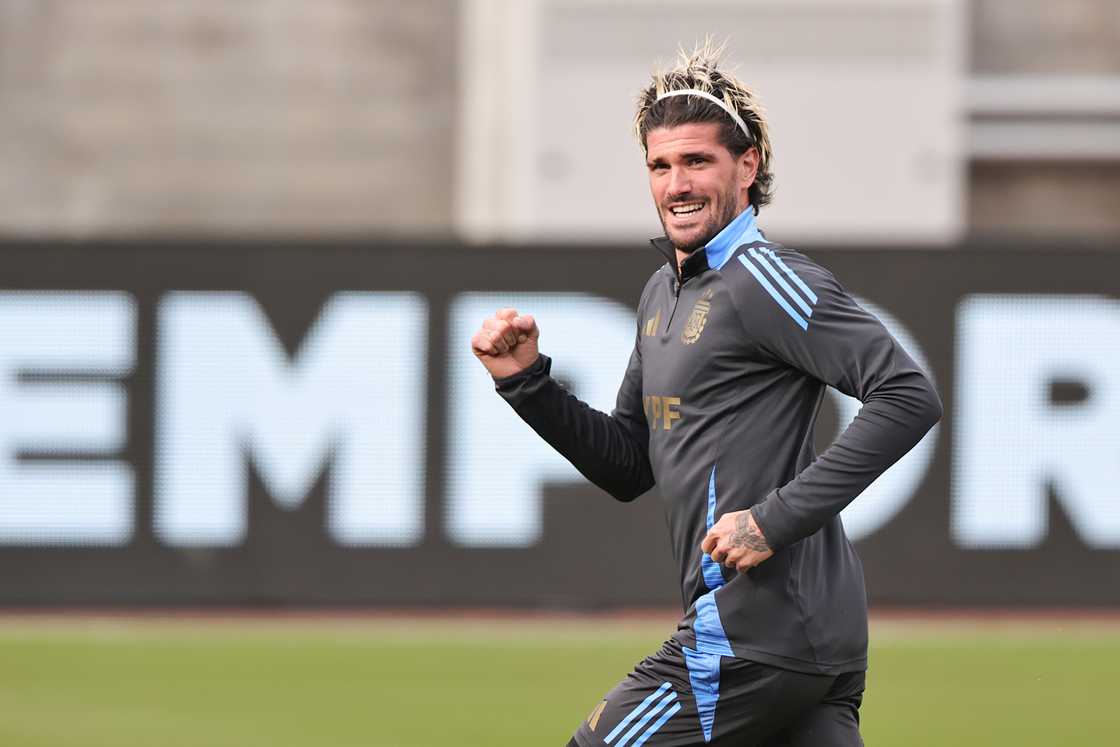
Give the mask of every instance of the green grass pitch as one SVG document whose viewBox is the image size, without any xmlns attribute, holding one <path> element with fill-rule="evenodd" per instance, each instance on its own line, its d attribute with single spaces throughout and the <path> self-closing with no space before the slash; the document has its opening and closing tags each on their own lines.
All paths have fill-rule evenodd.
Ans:
<svg viewBox="0 0 1120 747">
<path fill-rule="evenodd" d="M 244 620 L 61 620 L 36 618 L 0 619 L 0 745 L 7 747 L 298 746 L 426 747 L 445 744 L 486 747 L 565 744 L 575 726 L 634 662 L 655 649 L 672 625 L 590 619 L 507 621 L 332 619 L 277 622 Z M 869 685 L 862 714 L 867 745 L 1104 745 L 1120 740 L 1120 625 L 1048 622 L 1043 624 L 875 624 Z"/>
</svg>

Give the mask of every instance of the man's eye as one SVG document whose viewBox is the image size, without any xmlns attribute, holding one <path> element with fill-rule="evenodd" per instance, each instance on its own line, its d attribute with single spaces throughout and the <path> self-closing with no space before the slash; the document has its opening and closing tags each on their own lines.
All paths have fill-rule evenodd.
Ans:
<svg viewBox="0 0 1120 747">
<path fill-rule="evenodd" d="M 706 160 L 700 157 L 696 157 L 689 160 L 689 166 L 699 166 L 705 164 Z"/>
</svg>

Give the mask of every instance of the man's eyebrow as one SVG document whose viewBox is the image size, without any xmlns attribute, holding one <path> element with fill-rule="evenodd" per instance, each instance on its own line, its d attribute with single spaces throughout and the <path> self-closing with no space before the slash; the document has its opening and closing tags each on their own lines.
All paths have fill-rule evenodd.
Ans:
<svg viewBox="0 0 1120 747">
<path fill-rule="evenodd" d="M 710 151 L 704 150 L 696 151 L 684 152 L 676 155 L 681 160 L 689 160 L 698 158 L 706 160 L 713 160 L 715 155 Z M 647 165 L 653 166 L 667 163 L 666 157 L 662 156 L 651 158 L 647 158 Z"/>
</svg>

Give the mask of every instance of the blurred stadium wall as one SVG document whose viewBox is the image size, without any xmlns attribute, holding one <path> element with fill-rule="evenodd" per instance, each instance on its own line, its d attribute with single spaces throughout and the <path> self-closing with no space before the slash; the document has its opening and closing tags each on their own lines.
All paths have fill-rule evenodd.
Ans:
<svg viewBox="0 0 1120 747">
<path fill-rule="evenodd" d="M 586 190 L 563 179 L 567 155 L 547 146 L 519 152 L 532 114 L 576 131 L 608 128 L 617 161 L 629 165 L 637 158 L 623 119 L 613 125 L 595 101 L 527 97 L 518 82 L 580 82 L 578 56 L 595 63 L 600 80 L 624 72 L 625 97 L 611 108 L 624 114 L 652 56 L 668 60 L 673 47 L 708 31 L 726 35 L 744 76 L 758 84 L 779 125 L 776 136 L 799 145 L 779 152 L 779 200 L 773 212 L 804 234 L 797 217 L 829 210 L 828 201 L 791 178 L 802 139 L 792 86 L 766 87 L 767 68 L 809 72 L 808 80 L 849 72 L 845 106 L 813 123 L 803 139 L 821 153 L 895 154 L 906 174 L 944 179 L 935 238 L 1003 234 L 1101 235 L 1120 230 L 1120 23 L 1113 0 L 912 0 L 701 3 L 679 10 L 657 3 L 472 0 L 424 0 L 403 4 L 346 0 L 146 1 L 0 0 L 0 229 L 9 234 L 72 236 L 192 231 L 337 232 L 503 233 L 484 209 L 514 210 L 524 185 L 493 179 L 510 173 L 541 182 L 542 200 Z M 915 106 L 936 127 L 895 131 L 847 127 L 856 111 L 888 123 Z M 481 107 L 508 128 L 500 152 L 487 144 L 486 121 L 471 113 Z M 621 205 L 641 204 L 640 171 L 626 173 L 640 188 Z M 558 116 L 557 108 L 598 114 Z M 889 200 L 893 187 L 871 197 Z M 628 33 L 641 18 L 642 34 Z"/>
<path fill-rule="evenodd" d="M 1120 4 L 1109 0 L 1076 0 L 1066 3 L 1049 3 L 1038 0 L 976 0 L 972 4 L 969 99 L 971 142 L 969 178 L 969 226 L 973 235 L 1049 235 L 1115 237 L 1120 230 L 1120 84 Z"/>
<path fill-rule="evenodd" d="M 455 146 L 457 3 L 447 0 L 406 2 L 248 0 L 113 0 L 109 2 L 1 0 L 0 11 L 0 231 L 21 235 L 79 236 L 140 233 L 166 235 L 184 231 L 336 233 L 357 230 L 447 232 L 453 219 L 450 174 Z"/>
<path fill-rule="evenodd" d="M 594 606 L 672 604 L 673 575 L 657 500 L 620 507 L 583 482 L 506 411 L 465 349 L 471 327 L 496 306 L 517 303 L 537 312 L 561 377 L 595 405 L 609 408 L 632 336 L 634 302 L 658 258 L 643 245 L 652 223 L 628 106 L 652 59 L 709 31 L 726 34 L 744 77 L 757 78 L 778 132 L 779 199 L 761 222 L 824 260 L 930 368 L 947 403 L 942 426 L 844 514 L 865 562 L 874 601 L 913 604 L 1120 605 L 1120 392 L 1114 372 L 1120 368 L 1120 9 L 1109 0 L 974 0 L 707 2 L 679 10 L 657 2 L 465 0 L 458 2 L 0 1 L 0 556 L 0 604 L 473 604 Z M 854 403 L 830 396 L 817 435 L 824 442 L 853 411 Z"/>
</svg>

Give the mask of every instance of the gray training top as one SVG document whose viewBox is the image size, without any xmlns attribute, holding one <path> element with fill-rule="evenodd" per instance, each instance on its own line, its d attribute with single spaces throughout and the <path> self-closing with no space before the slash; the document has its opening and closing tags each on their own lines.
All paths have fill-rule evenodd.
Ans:
<svg viewBox="0 0 1120 747">
<path fill-rule="evenodd" d="M 829 272 L 799 253 L 764 240 L 749 207 L 704 248 L 688 256 L 677 274 L 673 248 L 666 238 L 652 241 L 669 260 L 646 284 L 640 300 L 635 347 L 611 415 L 588 408 L 549 376 L 550 360 L 543 355 L 525 371 L 496 382 L 497 389 L 522 418 L 590 480 L 620 500 L 630 501 L 657 483 L 663 498 L 686 612 L 674 637 L 693 655 L 733 656 L 801 672 L 833 674 L 867 668 L 866 594 L 860 560 L 845 535 L 838 513 L 920 440 L 941 416 L 941 403 L 927 376 L 874 316 L 860 308 Z M 775 555 L 744 574 L 722 567 L 699 549 L 705 534 L 720 515 L 749 507 Z M 812 429 L 827 384 L 864 403 L 857 417 L 827 450 L 814 455 Z"/>
</svg>

